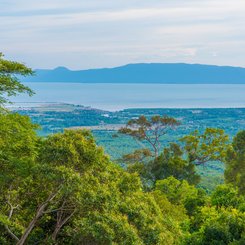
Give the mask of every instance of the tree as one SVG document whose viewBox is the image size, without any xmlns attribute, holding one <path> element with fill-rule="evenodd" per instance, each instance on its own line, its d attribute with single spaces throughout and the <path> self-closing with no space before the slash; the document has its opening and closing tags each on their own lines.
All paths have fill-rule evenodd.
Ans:
<svg viewBox="0 0 245 245">
<path fill-rule="evenodd" d="M 120 159 L 118 160 L 122 162 L 125 163 L 129 164 L 142 163 L 146 163 L 152 158 L 152 154 L 150 150 L 148 148 L 144 148 L 142 149 L 138 149 L 136 150 L 132 153 L 123 155 L 122 159 Z"/>
<path fill-rule="evenodd" d="M 65 133 L 49 136 L 41 148 L 41 153 L 40 162 L 48 164 L 52 166 L 64 166 L 80 174 L 81 178 L 79 197 L 79 203 L 76 209 L 76 213 L 70 221 L 70 225 L 65 226 L 60 232 L 60 243 L 85 244 L 91 243 L 100 244 L 111 244 L 112 242 L 120 244 L 155 244 L 159 243 L 165 239 L 169 239 L 171 245 L 172 234 L 168 227 L 164 222 L 163 214 L 161 212 L 153 197 L 142 192 L 139 178 L 134 174 L 130 174 L 125 172 L 117 166 L 110 162 L 109 158 L 104 154 L 102 148 L 96 146 L 94 139 L 89 131 L 65 131 Z"/>
<path fill-rule="evenodd" d="M 131 136 L 137 140 L 142 141 L 146 141 L 150 146 L 150 150 L 153 150 L 153 155 L 155 158 L 158 156 L 160 148 L 161 148 L 161 137 L 167 133 L 170 129 L 174 129 L 176 127 L 180 125 L 180 122 L 175 119 L 171 117 L 166 116 L 162 116 L 162 117 L 158 115 L 154 116 L 149 119 L 142 115 L 137 119 L 132 119 L 127 123 L 126 127 L 121 128 L 119 131 L 120 133 Z"/>
<path fill-rule="evenodd" d="M 182 244 L 191 245 L 212 245 L 221 244 L 234 245 L 232 244 L 240 245 L 244 244 L 245 240 L 244 232 L 245 228 L 245 213 L 233 208 L 218 208 L 211 206 L 204 206 L 196 216 L 192 219 L 192 223 L 196 223 L 195 231 L 194 229 L 188 237 L 187 235 L 185 242 Z"/>
<path fill-rule="evenodd" d="M 129 174 L 119 167 L 112 163 L 104 153 L 102 148 L 96 146 L 94 139 L 89 131 L 74 131 L 70 130 L 41 139 L 37 139 L 34 157 L 26 158 L 19 164 L 13 164 L 14 170 L 8 184 L 2 187 L 0 214 L 0 241 L 6 239 L 8 244 L 16 241 L 18 245 L 39 243 L 48 244 L 109 244 L 113 243 L 122 244 L 160 244 L 167 240 L 170 245 L 179 239 L 174 237 L 174 233 L 181 232 L 177 222 L 170 222 L 170 215 L 163 212 L 164 208 L 160 208 L 152 194 L 143 192 L 140 180 L 136 174 Z M 24 140 L 20 142 L 21 146 L 25 144 Z"/>
<path fill-rule="evenodd" d="M 24 65 L 24 64 L 17 62 L 5 60 L 3 55 L 4 54 L 0 53 L 0 105 L 1 107 L 6 103 L 10 101 L 5 97 L 8 96 L 15 96 L 20 93 L 26 93 L 31 96 L 35 93 L 29 88 L 20 83 L 19 76 L 24 76 L 33 75 L 33 71 L 29 68 Z"/>
<path fill-rule="evenodd" d="M 211 196 L 211 202 L 213 206 L 220 207 L 231 207 L 238 208 L 240 203 L 243 201 L 241 197 L 239 197 L 237 188 L 235 188 L 230 184 L 226 185 L 224 184 L 216 187 Z"/>
<path fill-rule="evenodd" d="M 158 180 L 162 180 L 172 176 L 179 180 L 185 180 L 194 185 L 198 184 L 200 180 L 200 176 L 196 173 L 194 164 L 188 162 L 184 157 L 184 153 L 179 145 L 175 143 L 170 143 L 170 146 L 164 148 L 162 153 L 155 159 L 149 159 L 149 150 L 144 149 L 140 150 L 136 150 L 133 154 L 124 155 L 123 159 L 127 164 L 127 171 L 133 173 L 138 173 L 141 178 L 143 185 L 146 190 L 152 189 L 154 185 Z"/>
<path fill-rule="evenodd" d="M 122 162 L 123 164 L 127 163 L 126 170 L 130 173 L 136 173 L 140 176 L 141 180 L 142 183 L 145 190 L 151 189 L 153 184 L 153 177 L 150 170 L 149 165 L 150 162 L 152 158 L 152 153 L 149 149 L 145 148 L 146 149 L 138 149 L 133 152 L 134 153 L 124 155 L 121 160 L 120 158 L 118 162 Z"/>
<path fill-rule="evenodd" d="M 207 128 L 203 134 L 200 134 L 196 129 L 193 133 L 182 138 L 180 141 L 184 143 L 184 148 L 186 152 L 188 157 L 188 161 L 196 165 L 202 165 L 210 161 L 219 161 L 224 162 L 226 155 L 226 153 L 230 146 L 229 143 L 229 138 L 222 129 Z"/>
<path fill-rule="evenodd" d="M 19 185 L 19 181 L 22 181 L 21 178 L 24 178 L 25 174 L 28 175 L 29 168 L 30 170 L 37 154 L 37 150 L 38 138 L 35 131 L 38 128 L 37 125 L 32 124 L 30 119 L 26 116 L 22 116 L 18 114 L 14 113 L 0 113 L 0 165 L 1 169 L 0 176 L 0 197 L 4 197 L 7 188 L 8 190 L 12 185 L 12 188 Z"/>
<path fill-rule="evenodd" d="M 174 236 L 176 231 L 180 231 L 179 227 L 169 223 L 168 215 L 163 213 L 152 194 L 143 192 L 140 180 L 137 175 L 128 173 L 110 161 L 101 148 L 97 147 L 93 137 L 89 131 L 66 131 L 62 134 L 51 135 L 46 138 L 39 138 L 35 132 L 37 126 L 32 124 L 29 118 L 13 113 L 2 112 L 0 116 L 0 163 L 1 167 L 0 180 L 0 243 L 5 244 L 105 244 L 161 244 L 167 240 L 170 245 L 179 239 Z M 21 84 L 18 79 L 19 75 L 33 74 L 31 70 L 20 63 L 7 61 L 1 56 L 0 64 L 1 94 L 1 105 L 7 102 L 3 95 L 9 96 L 24 92 L 31 95 L 32 91 Z"/>
<path fill-rule="evenodd" d="M 167 198 L 170 203 L 176 206 L 175 209 L 182 210 L 182 213 L 189 215 L 190 217 L 198 213 L 199 209 L 206 204 L 206 194 L 201 190 L 192 185 L 191 185 L 185 180 L 178 180 L 172 176 L 165 179 L 157 181 L 155 186 L 154 193 L 159 193 L 159 192 Z"/>
<path fill-rule="evenodd" d="M 180 181 L 172 176 L 167 178 L 166 179 L 157 181 L 156 184 L 155 190 L 159 190 L 160 191 L 167 196 L 168 200 L 172 203 L 178 205 L 184 204 L 187 199 L 198 195 L 198 191 L 194 186 L 187 184 L 189 183 L 185 180 Z"/>
<path fill-rule="evenodd" d="M 190 220 L 190 234 L 186 236 L 185 244 L 199 245 L 206 244 L 225 244 L 229 245 L 238 244 L 236 245 L 244 244 L 245 240 L 245 216 L 244 209 L 242 206 L 244 203 L 244 197 L 238 194 L 238 190 L 231 185 L 232 184 L 227 185 L 223 184 L 216 187 L 212 194 L 208 198 L 204 204 L 200 205 L 198 211 L 194 213 Z"/>
<path fill-rule="evenodd" d="M 167 178 L 171 176 L 172 176 L 179 180 L 186 180 L 191 184 L 198 184 L 200 180 L 200 176 L 196 173 L 195 169 L 195 165 L 193 163 L 189 163 L 185 158 L 184 160 L 184 153 L 179 145 L 175 143 L 170 143 L 170 146 L 165 148 L 164 149 L 160 156 L 156 158 L 152 161 L 149 164 L 148 168 L 155 181 Z"/>
<path fill-rule="evenodd" d="M 225 181 L 234 185 L 238 187 L 239 191 L 241 194 L 245 194 L 245 130 L 243 130 L 236 135 L 233 140 L 232 147 L 233 148 L 229 149 L 227 153 L 227 157 L 225 163 L 226 167 L 225 174 Z"/>
</svg>

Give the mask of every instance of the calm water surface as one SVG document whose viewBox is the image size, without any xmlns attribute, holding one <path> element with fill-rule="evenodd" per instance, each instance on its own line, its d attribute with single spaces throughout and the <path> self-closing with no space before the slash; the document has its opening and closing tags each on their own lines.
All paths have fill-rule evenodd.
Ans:
<svg viewBox="0 0 245 245">
<path fill-rule="evenodd" d="M 33 103 L 54 102 L 75 104 L 94 107 L 95 108 L 109 110 L 119 110 L 129 108 L 220 108 L 245 107 L 245 85 L 220 85 L 200 84 L 196 85 L 190 84 L 177 85 L 161 84 L 91 84 L 69 83 L 24 83 L 36 92 L 36 95 L 30 98 L 25 95 L 15 97 L 13 101 L 21 104 L 22 106 L 24 102 Z"/>
</svg>

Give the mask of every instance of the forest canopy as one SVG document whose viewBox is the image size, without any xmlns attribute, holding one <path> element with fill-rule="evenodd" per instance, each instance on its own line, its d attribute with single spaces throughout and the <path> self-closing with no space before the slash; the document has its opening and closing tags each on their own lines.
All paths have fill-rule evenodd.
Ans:
<svg viewBox="0 0 245 245">
<path fill-rule="evenodd" d="M 137 120 L 129 122 L 128 127 L 119 131 L 140 140 L 148 138 L 149 147 L 127 155 L 121 159 L 125 164 L 124 168 L 112 161 L 102 148 L 98 146 L 91 132 L 87 130 L 66 130 L 62 133 L 53 134 L 46 137 L 40 137 L 37 133 L 38 125 L 33 124 L 28 116 L 24 116 L 5 110 L 0 111 L 0 244 L 96 244 L 100 245 L 119 244 L 189 244 L 221 244 L 240 245 L 245 244 L 245 210 L 244 195 L 245 131 L 239 132 L 231 143 L 223 130 L 210 128 L 203 132 L 194 132 L 177 142 L 170 142 L 168 146 L 163 148 L 158 142 L 158 133 L 163 134 L 179 125 L 176 119 L 165 116 L 156 116 L 147 119 L 143 116 Z M 32 70 L 17 62 L 7 61 L 0 56 L 1 108 L 6 101 L 4 95 L 12 96 L 22 92 L 33 93 L 30 89 L 22 85 L 15 74 L 27 75 L 32 74 Z M 196 166 L 210 161 L 221 161 L 226 165 L 225 182 L 209 194 L 198 186 L 201 177 L 196 171 Z"/>
</svg>

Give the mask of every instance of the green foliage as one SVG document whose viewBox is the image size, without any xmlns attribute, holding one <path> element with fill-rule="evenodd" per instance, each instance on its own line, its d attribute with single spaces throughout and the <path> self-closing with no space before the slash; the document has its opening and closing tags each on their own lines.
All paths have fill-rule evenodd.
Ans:
<svg viewBox="0 0 245 245">
<path fill-rule="evenodd" d="M 34 130 L 35 130 L 39 127 L 31 123 L 29 117 L 25 116 L 21 116 L 15 113 L 11 114 L 7 113 L 0 113 L 0 123 L 1 127 L 0 132 L 0 157 L 3 159 L 14 158 L 20 159 L 24 158 L 28 158 L 35 155 L 35 150 L 36 148 L 35 143 L 37 139 L 37 136 Z"/>
<path fill-rule="evenodd" d="M 191 185 L 185 180 L 180 181 L 172 176 L 167 178 L 166 179 L 157 181 L 156 184 L 155 191 L 159 191 L 166 196 L 171 203 L 175 205 L 178 205 L 178 209 L 182 209 L 180 207 L 184 208 L 186 213 L 190 216 L 194 215 L 199 209 L 199 207 L 203 206 L 206 202 L 206 195 L 203 191 L 196 188 L 192 185 Z"/>
<path fill-rule="evenodd" d="M 33 91 L 29 88 L 20 83 L 18 76 L 25 76 L 32 75 L 33 71 L 29 68 L 27 68 L 24 64 L 12 61 L 5 60 L 2 53 L 0 53 L 0 105 L 1 107 L 4 103 L 9 102 L 7 98 L 4 96 L 14 96 L 20 93 L 26 93 L 30 95 L 33 95 Z"/>
<path fill-rule="evenodd" d="M 244 211 L 241 207 L 244 203 L 244 196 L 240 196 L 237 189 L 236 189 L 231 185 L 218 185 L 212 194 L 209 203 L 206 203 L 206 205 L 201 205 L 198 210 L 191 219 L 190 226 L 190 234 L 186 238 L 185 244 L 201 244 L 227 244 L 231 245 L 238 244 L 244 244 L 245 238 L 245 215 Z"/>
<path fill-rule="evenodd" d="M 219 186 L 211 196 L 209 206 L 207 196 L 192 185 L 188 175 L 182 174 L 183 167 L 189 163 L 184 158 L 181 148 L 175 144 L 171 144 L 156 160 L 164 162 L 162 180 L 156 180 L 155 189 L 147 193 L 142 190 L 142 184 L 136 172 L 144 171 L 144 174 L 154 173 L 147 163 L 141 163 L 143 157 L 150 157 L 148 150 L 140 150 L 132 157 L 139 162 L 130 165 L 132 174 L 125 171 L 110 161 L 109 157 L 103 153 L 103 149 L 97 146 L 91 132 L 84 130 L 69 130 L 62 133 L 51 135 L 46 138 L 38 138 L 35 132 L 36 128 L 27 117 L 16 114 L 0 114 L 1 163 L 2 167 L 1 177 L 0 216 L 0 241 L 4 244 L 34 244 L 38 243 L 45 244 L 159 244 L 207 244 L 219 244 L 220 240 L 224 244 L 242 244 L 244 237 L 244 212 L 242 207 L 244 200 L 232 186 Z M 157 164 L 153 160 L 150 164 Z M 130 161 L 132 156 L 128 156 Z"/>
<path fill-rule="evenodd" d="M 191 197 L 197 196 L 198 191 L 197 190 L 194 186 L 189 185 L 187 181 L 185 180 L 183 180 L 181 181 L 173 177 L 172 177 L 165 178 L 167 179 L 157 181 L 155 189 L 160 191 L 165 194 L 171 203 L 181 205 L 179 204 L 184 204 L 187 199 Z"/>
<path fill-rule="evenodd" d="M 180 122 L 175 119 L 171 117 L 166 116 L 162 116 L 162 117 L 158 115 L 153 116 L 148 120 L 145 116 L 141 115 L 138 119 L 132 119 L 128 121 L 127 125 L 119 130 L 119 134 L 120 133 L 131 136 L 137 140 L 143 141 L 144 139 L 150 146 L 150 150 L 154 149 L 153 150 L 154 154 L 154 157 L 157 157 L 160 149 L 161 148 L 161 144 L 160 140 L 162 136 L 166 134 L 169 130 L 175 128 L 175 127 L 180 125 Z"/>
<path fill-rule="evenodd" d="M 149 118 L 154 115 L 167 115 L 176 118 L 181 118 L 181 125 L 175 130 L 169 130 L 168 133 L 161 138 L 161 145 L 167 148 L 170 142 L 177 142 L 179 138 L 189 134 L 197 129 L 201 132 L 204 132 L 206 128 L 213 128 L 215 127 L 224 129 L 231 139 L 238 131 L 244 129 L 245 112 L 245 108 L 194 109 L 159 109 L 155 108 L 149 109 L 134 109 L 112 112 L 106 112 L 107 116 L 105 117 L 105 112 L 100 110 L 90 109 L 80 106 L 68 104 L 61 104 L 49 104 L 38 106 L 37 104 L 34 108 L 22 109 L 18 108 L 19 113 L 30 116 L 33 122 L 40 124 L 43 128 L 37 132 L 42 136 L 57 132 L 61 132 L 66 128 L 77 126 L 85 126 L 88 128 L 95 125 L 100 125 L 98 129 L 91 128 L 97 144 L 103 147 L 113 160 L 117 159 L 121 159 L 123 155 L 132 153 L 134 151 L 148 146 L 147 142 L 132 140 L 131 136 L 117 134 L 121 137 L 114 137 L 116 125 L 124 125 L 132 118 L 137 118 L 141 115 L 145 115 L 145 117 Z M 214 189 L 216 185 L 223 184 L 224 180 L 223 174 L 224 170 L 224 163 L 219 161 L 214 161 L 203 164 L 196 167 L 196 171 L 201 177 L 201 182 L 197 185 L 209 193 Z M 150 159 L 143 159 L 144 162 Z"/>
<path fill-rule="evenodd" d="M 43 143 L 40 150 L 40 154 L 39 161 L 42 163 L 51 164 L 57 166 L 64 166 L 72 168 L 82 173 L 84 169 L 94 166 L 91 164 L 96 164 L 96 161 L 101 162 L 101 164 L 106 161 L 107 157 L 103 153 L 103 149 L 97 147 L 90 131 L 84 130 L 68 130 L 63 133 L 60 133 L 53 135 L 48 136 Z"/>
<path fill-rule="evenodd" d="M 150 148 L 137 150 L 131 154 L 125 155 L 123 161 L 128 163 L 127 172 L 110 160 L 101 147 L 97 146 L 90 131 L 80 130 L 67 131 L 41 138 L 36 135 L 37 126 L 31 123 L 29 118 L 18 114 L 1 111 L 0 120 L 0 244 L 75 244 L 94 244 L 98 245 L 123 244 L 148 244 L 191 244 L 195 245 L 216 244 L 241 245 L 245 243 L 244 173 L 245 133 L 241 132 L 234 138 L 232 148 L 228 143 L 228 139 L 223 130 L 207 128 L 204 134 L 194 133 L 183 138 L 184 148 L 173 142 L 158 155 L 161 144 L 160 137 L 179 124 L 174 118 L 154 116 L 149 120 L 144 116 L 131 120 L 121 132 L 138 140 L 148 142 Z M 33 72 L 20 63 L 6 61 L 0 54 L 0 104 L 7 102 L 3 95 L 15 95 L 21 92 L 32 94 L 31 90 L 20 84 L 16 75 L 27 75 Z M 224 161 L 226 158 L 226 181 L 231 184 L 217 186 L 210 197 L 194 186 L 199 179 L 195 172 L 195 166 L 213 161 Z M 142 181 L 145 188 L 150 186 L 147 192 L 143 191 Z"/>
<path fill-rule="evenodd" d="M 170 143 L 170 145 L 168 148 L 164 148 L 163 152 L 158 157 L 153 160 L 149 159 L 150 153 L 148 149 L 136 150 L 134 153 L 125 155 L 123 161 L 128 163 L 127 167 L 127 171 L 133 173 L 137 173 L 140 175 L 143 185 L 146 190 L 152 188 L 156 182 L 156 181 L 168 178 L 168 177 L 172 176 L 179 180 L 187 180 L 191 184 L 197 185 L 200 180 L 200 176 L 196 173 L 195 169 L 195 165 L 191 163 L 184 159 L 183 153 L 179 145 L 175 143 Z"/>
<path fill-rule="evenodd" d="M 194 163 L 192 164 L 199 165 L 204 164 L 211 161 L 219 161 L 224 162 L 226 155 L 226 153 L 230 146 L 229 143 L 229 138 L 222 129 L 210 128 L 206 128 L 205 133 L 201 134 L 196 130 L 191 134 L 184 137 L 180 140 L 184 143 L 185 152 L 187 153 L 189 162 Z"/>
<path fill-rule="evenodd" d="M 90 131 L 66 131 L 62 134 L 51 135 L 44 139 L 39 139 L 34 132 L 35 127 L 25 117 L 8 114 L 2 116 L 2 122 L 16 120 L 9 124 L 10 128 L 15 126 L 19 130 L 12 134 L 4 135 L 8 131 L 5 127 L 1 127 L 1 133 L 4 137 L 3 142 L 7 140 L 13 143 L 13 147 L 7 146 L 9 156 L 6 166 L 12 165 L 11 178 L 1 187 L 0 228 L 1 240 L 11 243 L 16 240 L 18 244 L 31 244 L 40 243 L 49 244 L 53 243 L 64 244 L 140 244 L 162 244 L 165 240 L 171 245 L 180 238 L 174 236 L 175 231 L 181 233 L 178 223 L 171 215 L 163 212 L 164 208 L 160 208 L 152 194 L 143 192 L 140 180 L 137 175 L 128 173 L 121 169 L 110 161 L 101 148 L 97 147 Z M 20 131 L 20 136 L 28 138 L 29 152 L 21 149 L 27 145 L 25 140 L 18 140 L 18 151 L 14 145 L 15 139 Z M 7 171 L 2 173 L 3 180 L 7 178 L 10 173 Z M 20 160 L 21 164 L 15 164 Z"/>
<path fill-rule="evenodd" d="M 227 183 L 231 183 L 236 186 L 238 187 L 240 193 L 245 194 L 245 130 L 244 130 L 242 131 L 241 131 L 234 137 L 232 145 L 232 149 L 229 150 L 227 154 L 226 163 L 225 161 L 226 167 L 225 176 L 225 180 Z"/>
<path fill-rule="evenodd" d="M 213 206 L 220 207 L 233 207 L 238 208 L 240 203 L 242 202 L 241 198 L 238 195 L 238 190 L 231 185 L 218 185 L 212 194 L 211 197 L 211 202 Z"/>
<path fill-rule="evenodd" d="M 120 159 L 118 160 L 124 163 L 130 164 L 141 163 L 146 163 L 151 159 L 152 155 L 152 154 L 150 150 L 146 148 L 142 148 L 144 149 L 138 149 L 134 151 L 134 152 L 130 154 L 126 154 Z"/>
<path fill-rule="evenodd" d="M 185 244 L 199 245 L 220 244 L 225 244 L 229 245 L 238 244 L 244 244 L 245 238 L 245 214 L 235 209 L 227 209 L 223 208 L 217 209 L 214 207 L 203 207 L 200 213 L 195 217 L 196 221 L 198 220 L 199 225 L 196 231 L 186 238 Z"/>
<path fill-rule="evenodd" d="M 28 175 L 28 168 L 31 168 L 32 165 L 37 153 L 37 140 L 38 138 L 34 130 L 37 129 L 37 125 L 33 125 L 30 120 L 27 116 L 21 116 L 18 114 L 0 113 L 0 164 L 1 168 L 0 177 L 0 195 L 2 196 L 5 191 L 5 187 L 11 182 L 13 187 L 15 180 L 18 187 L 18 181 L 21 181 L 24 176 Z"/>
<path fill-rule="evenodd" d="M 224 174 L 223 176 L 224 168 L 224 164 L 220 162 L 210 162 L 203 165 L 196 166 L 196 170 L 199 175 L 200 175 L 201 179 L 200 183 L 196 186 L 201 189 L 205 190 L 206 193 L 210 194 L 216 187 L 218 185 L 224 184 Z"/>
<path fill-rule="evenodd" d="M 195 167 L 195 165 L 191 163 L 184 159 L 184 154 L 179 145 L 174 143 L 171 143 L 169 147 L 164 149 L 162 154 L 149 164 L 150 166 L 150 171 L 155 181 L 167 178 L 171 176 L 173 176 L 178 179 L 181 180 L 186 180 L 191 184 L 195 184 L 199 183 L 200 179 L 200 175 L 196 174 Z"/>
<path fill-rule="evenodd" d="M 178 239 L 174 241 L 178 244 L 183 240 L 187 233 L 189 228 L 188 226 L 189 222 L 189 218 L 187 214 L 187 212 L 185 208 L 182 204 L 180 205 L 175 204 L 170 202 L 167 196 L 160 190 L 154 190 L 152 193 L 157 203 L 161 210 L 164 215 L 164 222 L 167 227 L 173 232 Z"/>
<path fill-rule="evenodd" d="M 122 159 L 124 163 L 131 163 L 128 167 L 128 172 L 138 172 L 145 187 L 147 189 L 151 188 L 154 183 L 158 180 L 164 179 L 173 176 L 180 180 L 186 179 L 191 184 L 197 185 L 200 181 L 200 175 L 197 174 L 195 165 L 196 166 L 213 163 L 224 162 L 228 148 L 230 150 L 229 138 L 222 129 L 207 128 L 203 134 L 201 134 L 197 131 L 180 139 L 183 144 L 182 146 L 176 143 L 170 143 L 169 146 L 164 148 L 162 153 L 158 156 L 158 149 L 153 156 L 153 160 L 149 159 L 151 158 L 150 150 L 144 149 L 137 150 L 130 154 L 126 154 Z M 151 133 L 155 131 L 146 127 L 151 127 L 151 123 L 144 117 L 140 117 L 139 119 L 131 120 L 126 128 L 122 128 L 120 131 L 139 139 L 145 139 L 144 137 L 151 137 L 146 135 L 148 129 Z M 156 136 L 158 133 L 152 133 Z"/>
</svg>

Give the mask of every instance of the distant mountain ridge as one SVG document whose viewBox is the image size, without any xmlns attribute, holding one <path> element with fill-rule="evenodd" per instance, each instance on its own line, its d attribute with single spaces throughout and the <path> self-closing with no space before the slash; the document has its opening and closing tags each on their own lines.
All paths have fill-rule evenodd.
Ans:
<svg viewBox="0 0 245 245">
<path fill-rule="evenodd" d="M 123 66 L 112 68 L 95 69 L 75 71 L 70 70 L 65 67 L 58 67 L 52 70 L 40 69 L 36 70 L 36 76 L 24 78 L 22 81 L 27 82 L 64 82 L 87 83 L 140 83 L 185 84 L 245 84 L 245 68 L 238 67 L 207 65 L 193 64 L 177 63 L 144 63 L 140 64 L 130 64 Z"/>
</svg>

